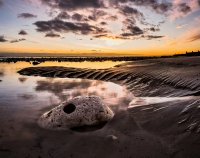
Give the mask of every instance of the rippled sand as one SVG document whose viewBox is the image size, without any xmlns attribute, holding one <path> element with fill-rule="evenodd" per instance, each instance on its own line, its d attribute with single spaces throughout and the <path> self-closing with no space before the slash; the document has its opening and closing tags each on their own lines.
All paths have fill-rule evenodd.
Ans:
<svg viewBox="0 0 200 158">
<path fill-rule="evenodd" d="M 122 157 L 127 158 L 131 157 L 142 158 L 146 157 L 159 158 L 196 158 L 200 157 L 200 119 L 200 99 L 199 95 L 200 91 L 200 57 L 191 58 L 156 59 L 132 62 L 126 63 L 113 68 L 103 69 L 76 68 L 58 67 L 34 67 L 22 69 L 19 73 L 24 76 L 37 76 L 59 78 L 76 78 L 98 80 L 115 83 L 126 87 L 132 93 L 131 100 L 127 100 L 126 107 L 116 111 L 115 117 L 102 128 L 95 131 L 83 133 L 75 132 L 70 130 L 66 131 L 51 131 L 40 129 L 34 121 L 23 126 L 32 131 L 26 133 L 17 140 L 12 140 L 10 135 L 8 140 L 1 141 L 1 145 L 5 147 L 0 147 L 0 153 L 5 157 L 33 157 L 75 157 L 79 158 L 84 157 Z M 20 129 L 20 122 L 22 118 L 16 120 L 17 127 Z M 38 116 L 42 113 L 48 109 L 44 109 L 38 112 Z M 16 139 L 16 133 L 11 135 Z M 121 100 L 123 104 L 126 101 Z M 10 132 L 12 131 L 12 126 Z"/>
</svg>

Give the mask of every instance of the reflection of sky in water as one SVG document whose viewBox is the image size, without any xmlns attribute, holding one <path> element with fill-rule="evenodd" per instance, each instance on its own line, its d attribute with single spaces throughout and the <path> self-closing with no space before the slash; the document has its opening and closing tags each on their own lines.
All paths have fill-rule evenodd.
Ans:
<svg viewBox="0 0 200 158">
<path fill-rule="evenodd" d="M 26 76 L 21 76 L 15 72 L 25 67 L 32 66 L 31 64 L 23 62 L 19 62 L 17 63 L 9 63 L 11 64 L 4 63 L 0 63 L 0 80 L 3 80 L 0 83 L 0 106 L 8 106 L 19 109 L 21 108 L 28 107 L 30 111 L 30 109 L 40 109 L 51 106 L 54 106 L 58 104 L 62 101 L 70 99 L 74 97 L 79 96 L 95 95 L 99 96 L 103 99 L 104 103 L 112 107 L 117 106 L 113 109 L 127 107 L 133 96 L 130 94 L 128 92 L 125 88 L 115 84 L 114 83 L 98 81 L 77 79 L 60 79 L 46 78 Z M 100 62 L 95 67 L 95 63 L 91 63 L 94 65 L 93 68 L 104 68 L 98 65 L 104 65 L 104 62 Z M 89 62 L 85 62 L 77 64 L 81 67 L 87 67 Z M 63 64 L 63 67 L 67 65 L 70 67 L 74 66 L 74 62 L 70 66 L 70 63 L 57 63 L 59 65 Z M 43 63 L 38 66 L 47 66 L 48 63 Z M 109 63 L 110 66 L 114 66 L 114 64 L 120 64 L 118 63 Z M 49 63 L 49 66 L 53 65 L 54 63 Z M 108 67 L 108 62 L 106 62 L 106 63 Z"/>
<path fill-rule="evenodd" d="M 11 64 L 4 63 L 0 63 L 0 80 L 2 80 L 0 83 L 0 125 L 0 134 L 1 142 L 4 146 L 4 148 L 10 148 L 10 142 L 12 142 L 11 145 L 15 142 L 20 140 L 21 141 L 29 142 L 29 140 L 35 140 L 36 135 L 40 135 L 40 131 L 43 130 L 38 127 L 37 122 L 38 118 L 45 112 L 49 110 L 58 105 L 61 101 L 66 100 L 72 98 L 76 96 L 85 95 L 96 95 L 101 96 L 105 104 L 109 105 L 115 112 L 121 108 L 125 108 L 132 99 L 132 95 L 128 95 L 125 88 L 120 86 L 113 83 L 98 81 L 75 79 L 57 79 L 26 76 L 21 76 L 15 72 L 25 67 L 32 66 L 31 64 L 27 63 L 17 63 L 9 63 Z M 76 64 L 81 67 L 87 67 L 89 62 L 82 63 Z M 62 66 L 66 66 L 64 62 Z M 71 67 L 70 63 L 66 63 Z M 110 65 L 114 66 L 114 62 Z M 101 65 L 105 64 L 102 61 Z M 94 66 L 93 68 L 99 68 Z M 52 65 L 53 63 L 49 64 Z"/>
<path fill-rule="evenodd" d="M 65 79 L 67 80 L 59 79 L 47 79 L 43 80 L 39 80 L 37 81 L 37 85 L 35 89 L 38 92 L 48 92 L 52 94 L 62 101 L 66 100 L 71 99 L 77 96 L 90 96 L 94 95 L 99 96 L 103 99 L 104 103 L 112 107 L 115 106 L 119 108 L 127 107 L 128 103 L 132 100 L 133 96 L 123 87 L 110 82 L 94 81 L 90 80 L 76 79 Z"/>
<path fill-rule="evenodd" d="M 39 64 L 39 66 L 58 66 L 73 67 L 78 68 L 76 67 L 81 68 L 85 68 L 100 69 L 110 68 L 115 66 L 116 65 L 122 64 L 126 62 L 121 61 L 123 62 L 104 61 L 102 62 L 92 62 L 86 61 L 84 62 L 44 62 Z"/>
</svg>

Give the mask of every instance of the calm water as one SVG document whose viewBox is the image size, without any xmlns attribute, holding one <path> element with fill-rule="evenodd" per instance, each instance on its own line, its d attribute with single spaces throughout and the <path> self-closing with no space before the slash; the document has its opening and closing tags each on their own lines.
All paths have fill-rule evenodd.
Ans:
<svg viewBox="0 0 200 158">
<path fill-rule="evenodd" d="M 81 96 L 96 95 L 100 96 L 103 100 L 105 104 L 109 105 L 114 111 L 121 109 L 127 108 L 128 103 L 133 99 L 133 95 L 128 92 L 126 88 L 113 83 L 92 80 L 78 79 L 63 79 L 47 78 L 37 77 L 21 76 L 16 72 L 19 70 L 26 67 L 32 66 L 30 63 L 21 62 L 17 63 L 0 63 L 0 125 L 1 123 L 0 130 L 0 146 L 5 137 L 6 141 L 16 139 L 28 137 L 34 133 L 30 132 L 31 128 L 25 127 L 25 125 L 29 125 L 33 124 L 37 127 L 37 119 L 46 111 L 58 105 L 62 102 L 77 96 Z M 91 67 L 91 63 L 93 65 L 92 68 L 104 68 L 111 67 L 118 64 L 123 62 L 101 62 L 93 63 L 89 62 L 77 63 L 56 63 L 46 62 L 48 63 L 43 63 L 37 66 L 50 66 L 54 65 L 58 66 L 81 67 Z"/>
<path fill-rule="evenodd" d="M 37 77 L 21 76 L 16 72 L 21 69 L 32 65 L 28 63 L 22 62 L 17 63 L 13 63 L 9 64 L 5 63 L 0 63 L 0 106 L 7 107 L 12 107 L 14 111 L 14 109 L 23 108 L 34 109 L 38 109 L 54 105 L 56 105 L 61 102 L 72 98 L 78 96 L 97 95 L 101 97 L 105 102 L 111 106 L 116 105 L 127 97 L 128 92 L 125 88 L 115 84 L 114 83 L 98 81 L 81 79 L 63 79 L 45 78 Z M 58 63 L 49 62 L 38 65 L 41 66 L 52 66 L 50 65 L 76 67 L 91 67 L 91 63 L 93 68 L 102 68 L 111 67 L 121 62 L 98 62 L 94 64 L 90 62 L 76 63 Z M 127 100 L 130 101 L 130 99 Z"/>
</svg>

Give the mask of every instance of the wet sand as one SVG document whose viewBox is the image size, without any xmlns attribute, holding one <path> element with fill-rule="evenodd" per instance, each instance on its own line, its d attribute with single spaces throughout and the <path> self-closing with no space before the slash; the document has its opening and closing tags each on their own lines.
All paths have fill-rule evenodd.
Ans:
<svg viewBox="0 0 200 158">
<path fill-rule="evenodd" d="M 46 108 L 37 112 L 37 115 L 30 119 L 27 124 L 21 124 L 23 116 L 13 116 L 13 118 L 7 118 L 3 109 L 1 118 L 5 119 L 0 127 L 7 126 L 6 131 L 1 127 L 0 140 L 0 157 L 10 157 L 45 158 L 70 157 L 81 158 L 90 157 L 143 158 L 196 158 L 200 157 L 200 120 L 200 109 L 199 111 L 200 101 L 199 95 L 200 89 L 200 57 L 190 58 L 186 58 L 154 59 L 150 60 L 130 62 L 108 69 L 85 69 L 58 67 L 34 67 L 24 69 L 18 72 L 23 75 L 30 75 L 47 77 L 76 78 L 92 79 L 113 82 L 121 85 L 125 85 L 136 97 L 186 97 L 191 98 L 186 100 L 176 100 L 151 104 L 143 106 L 131 106 L 125 110 L 121 110 L 117 111 L 113 119 L 102 128 L 98 130 L 87 132 L 79 132 L 70 130 L 64 131 L 52 131 L 39 128 L 36 122 L 40 115 L 49 109 Z M 30 130 L 31 136 L 28 131 L 26 134 L 21 135 L 20 130 L 21 126 Z M 14 123 L 15 127 L 9 125 Z M 11 132 L 16 128 L 14 133 Z"/>
</svg>

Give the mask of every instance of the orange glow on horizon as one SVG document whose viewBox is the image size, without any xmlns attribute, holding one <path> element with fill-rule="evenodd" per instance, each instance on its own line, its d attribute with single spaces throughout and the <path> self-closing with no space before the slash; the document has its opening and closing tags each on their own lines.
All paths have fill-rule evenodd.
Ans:
<svg viewBox="0 0 200 158">
<path fill-rule="evenodd" d="M 79 50 L 72 50 L 54 49 L 56 50 L 48 49 L 43 50 L 36 48 L 27 48 L 23 49 L 13 48 L 5 49 L 2 51 L 0 51 L 0 53 L 21 53 L 28 54 L 32 53 L 37 54 L 43 54 L 41 53 L 48 54 L 63 54 L 70 55 L 85 56 L 89 55 L 99 56 L 104 55 L 113 56 L 117 55 L 124 56 L 122 55 L 139 56 L 157 56 L 168 55 L 181 54 L 186 52 L 186 51 L 190 52 L 193 51 L 197 51 L 199 50 L 197 46 L 196 48 L 184 49 L 186 48 L 175 49 L 171 49 L 167 48 L 163 49 L 156 49 L 150 50 L 146 49 L 142 50 L 108 50 L 94 51 L 85 49 Z"/>
</svg>

